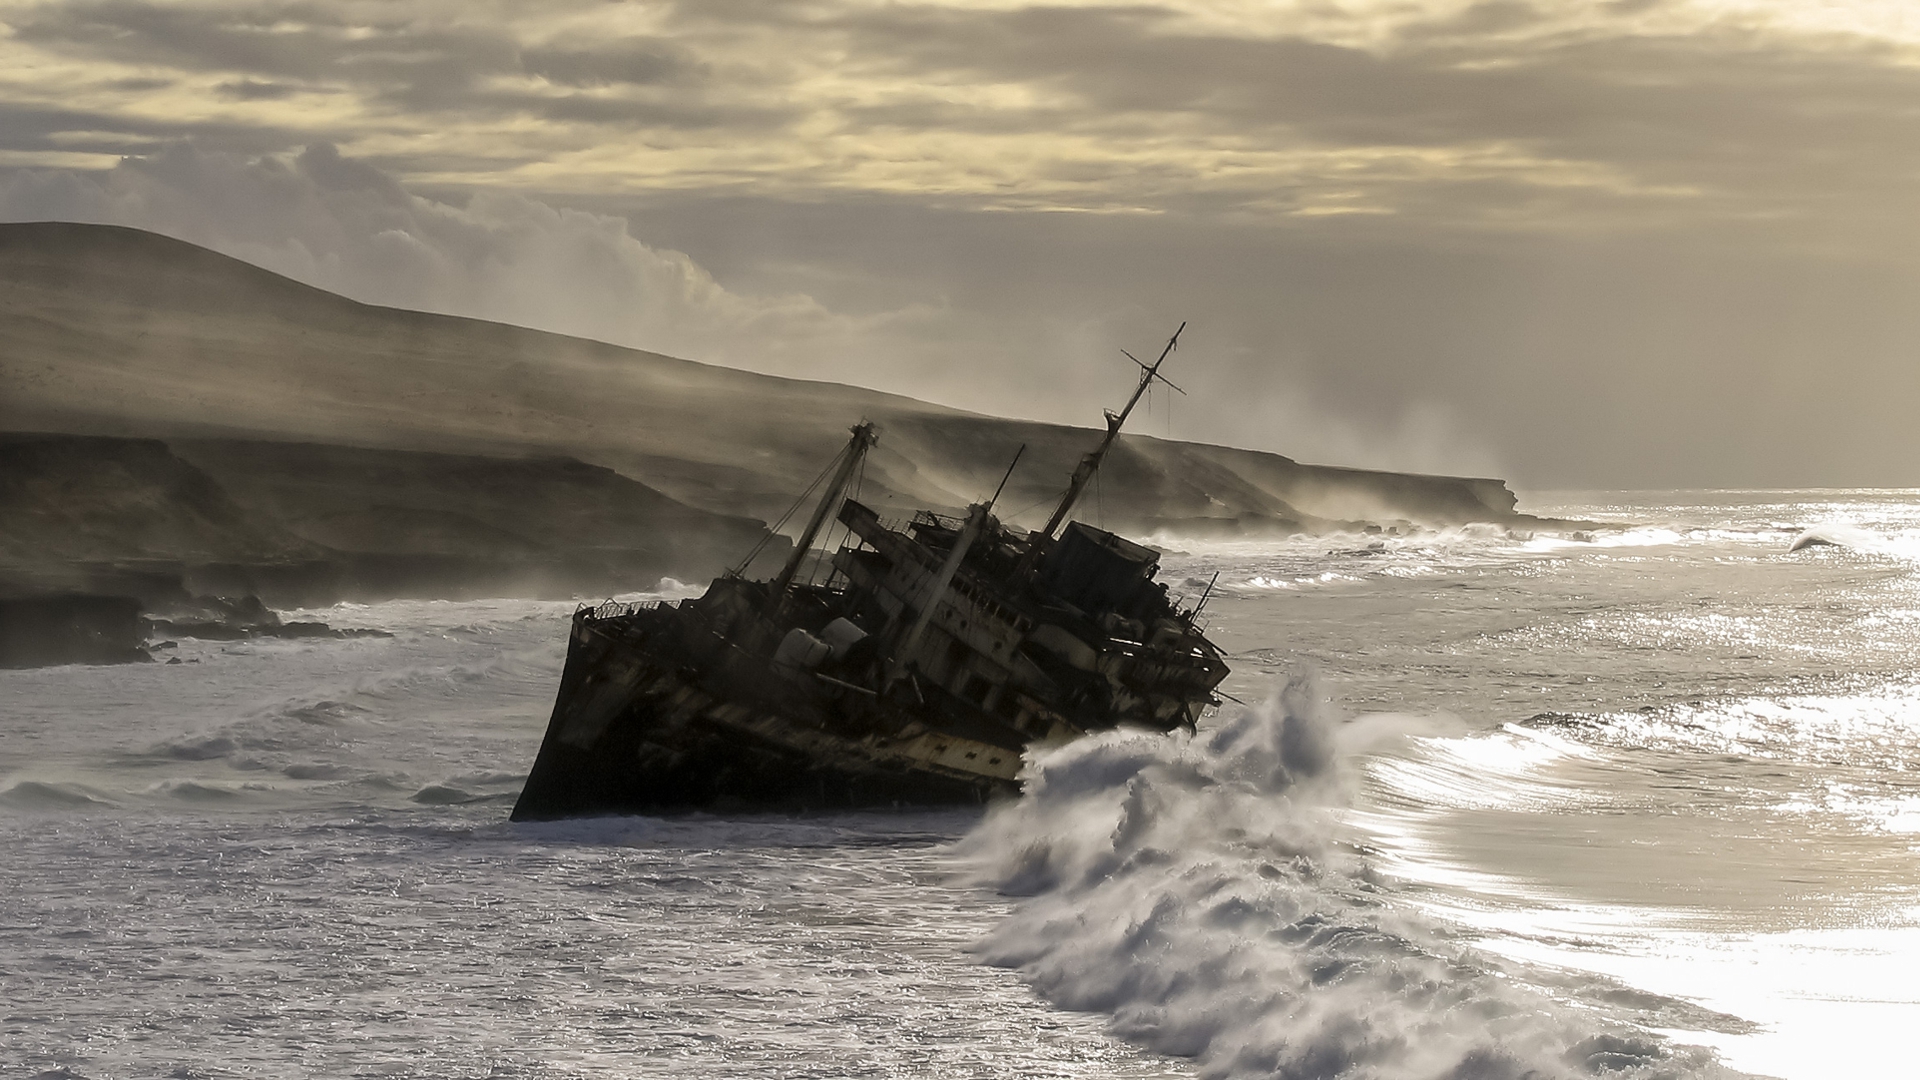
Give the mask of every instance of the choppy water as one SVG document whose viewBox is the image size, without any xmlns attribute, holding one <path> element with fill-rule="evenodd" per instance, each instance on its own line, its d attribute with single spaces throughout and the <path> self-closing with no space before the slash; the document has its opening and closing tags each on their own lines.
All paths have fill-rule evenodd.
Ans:
<svg viewBox="0 0 1920 1080">
<path fill-rule="evenodd" d="M 1920 492 L 1562 494 L 1527 508 L 1614 523 L 1578 537 L 1477 532 L 1199 548 L 1164 561 L 1172 581 L 1220 579 L 1208 609 L 1215 637 L 1233 652 L 1232 705 L 1190 738 L 1119 735 L 1075 745 L 1038 765 L 1028 797 L 1005 812 L 611 820 L 518 827 L 503 820 L 546 721 L 570 604 L 397 603 L 318 612 L 330 622 L 392 630 L 392 639 L 180 644 L 181 664 L 0 673 L 0 1066 L 80 1075 L 1393 1077 L 1903 1075 L 1907 1026 L 1920 1017 L 1920 724 Z M 1786 550 L 1810 526 L 1838 544 Z"/>
</svg>

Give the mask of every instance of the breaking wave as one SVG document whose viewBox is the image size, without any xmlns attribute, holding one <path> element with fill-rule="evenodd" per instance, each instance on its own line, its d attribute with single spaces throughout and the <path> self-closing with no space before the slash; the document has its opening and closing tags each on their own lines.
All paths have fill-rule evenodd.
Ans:
<svg viewBox="0 0 1920 1080">
<path fill-rule="evenodd" d="M 1911 529 L 1900 530 L 1890 535 L 1872 531 L 1844 522 L 1822 522 L 1799 532 L 1786 547 L 1789 552 L 1800 552 L 1812 548 L 1836 548 L 1908 561 L 1920 561 L 1920 534 Z"/>
<path fill-rule="evenodd" d="M 1336 724 L 1309 677 L 1295 677 L 1273 701 L 1198 733 L 1116 732 L 1076 741 L 1031 763 L 1025 798 L 990 815 L 956 850 L 980 882 L 1023 900 L 977 948 L 989 963 L 1019 970 L 1039 993 L 1060 1007 L 1106 1014 L 1116 1034 L 1160 1052 L 1197 1059 L 1204 1076 L 1396 1080 L 1511 1080 L 1558 1077 L 1723 1077 L 1732 1075 L 1707 1050 L 1676 1045 L 1649 1031 L 1696 1007 L 1623 989 L 1597 977 L 1530 971 L 1473 949 L 1462 932 L 1402 902 L 1340 825 L 1351 755 L 1409 722 L 1385 717 Z"/>
<path fill-rule="evenodd" d="M 34 780 L 20 780 L 0 790 L 0 803 L 15 809 L 28 810 L 66 810 L 113 806 L 112 802 L 102 793 L 78 783 Z"/>
</svg>

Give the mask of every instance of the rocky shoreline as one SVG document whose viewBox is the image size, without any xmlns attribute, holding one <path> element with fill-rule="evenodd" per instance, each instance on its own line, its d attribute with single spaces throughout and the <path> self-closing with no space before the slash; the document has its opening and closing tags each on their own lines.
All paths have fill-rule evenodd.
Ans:
<svg viewBox="0 0 1920 1080">
<path fill-rule="evenodd" d="M 78 664 L 90 665 L 157 662 L 177 645 L 177 639 L 231 641 L 260 638 L 308 639 L 392 636 L 378 629 L 338 629 L 319 621 L 284 621 L 256 597 L 197 597 L 189 608 L 169 608 L 165 615 L 151 613 L 138 597 L 68 592 L 0 597 L 0 668 L 23 668 Z M 197 662 L 166 655 L 166 663 Z"/>
</svg>

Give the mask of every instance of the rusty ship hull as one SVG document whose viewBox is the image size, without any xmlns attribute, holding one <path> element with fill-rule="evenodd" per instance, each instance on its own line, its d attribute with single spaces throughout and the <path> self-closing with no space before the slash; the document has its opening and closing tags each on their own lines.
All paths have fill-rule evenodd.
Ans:
<svg viewBox="0 0 1920 1080">
<path fill-rule="evenodd" d="M 717 640 L 687 648 L 671 624 L 678 612 L 603 609 L 576 612 L 554 717 L 515 816 L 550 818 L 616 812 L 729 807 L 817 809 L 904 804 L 971 804 L 1014 793 L 1023 743 L 1006 733 L 941 720 L 914 704 L 888 702 L 825 681 L 812 688 L 778 676 Z"/>
</svg>

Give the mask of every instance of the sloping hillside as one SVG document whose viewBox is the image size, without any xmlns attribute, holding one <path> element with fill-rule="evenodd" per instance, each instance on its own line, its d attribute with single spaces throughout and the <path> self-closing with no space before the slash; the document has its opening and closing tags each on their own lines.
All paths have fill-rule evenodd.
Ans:
<svg viewBox="0 0 1920 1080">
<path fill-rule="evenodd" d="M 251 560 L 292 562 L 319 557 L 319 548 L 269 521 L 248 513 L 211 477 L 175 456 L 158 440 L 71 437 L 0 433 L 0 565 L 19 565 L 54 558 L 71 562 L 179 561 L 200 563 Z"/>
<path fill-rule="evenodd" d="M 0 228 L 0 427 L 166 437 L 267 439 L 462 453 L 565 455 L 616 470 L 700 509 L 772 519 L 802 489 L 862 417 L 879 422 L 883 439 L 868 471 L 866 496 L 880 505 L 959 507 L 991 490 L 1019 443 L 1029 449 L 1002 505 L 1043 507 L 1097 436 L 1092 430 L 989 418 L 850 386 L 768 377 L 567 337 L 478 321 L 360 304 L 179 241 L 118 227 L 36 222 Z M 1425 477 L 1302 465 L 1277 455 L 1128 436 L 1103 474 L 1100 509 L 1109 525 L 1202 532 L 1322 526 L 1326 519 L 1448 523 L 1512 519 L 1513 497 L 1499 481 Z"/>
<path fill-rule="evenodd" d="M 174 440 L 173 451 L 211 476 L 241 505 L 305 541 L 347 554 L 363 579 L 384 568 L 398 582 L 436 567 L 457 581 L 476 570 L 492 582 L 516 585 L 515 592 L 612 592 L 653 586 L 663 574 L 697 581 L 718 573 L 760 542 L 767 532 L 760 521 L 694 509 L 612 470 L 560 456 L 516 459 L 245 440 Z"/>
<path fill-rule="evenodd" d="M 767 534 L 760 522 L 693 509 L 611 470 L 567 458 L 509 459 L 431 453 L 221 440 L 177 441 L 14 433 L 0 436 L 0 593 L 71 591 L 133 595 L 158 607 L 194 595 L 257 595 L 282 606 L 398 596 L 600 595 L 652 587 L 663 575 L 698 581 L 735 562 Z"/>
</svg>

